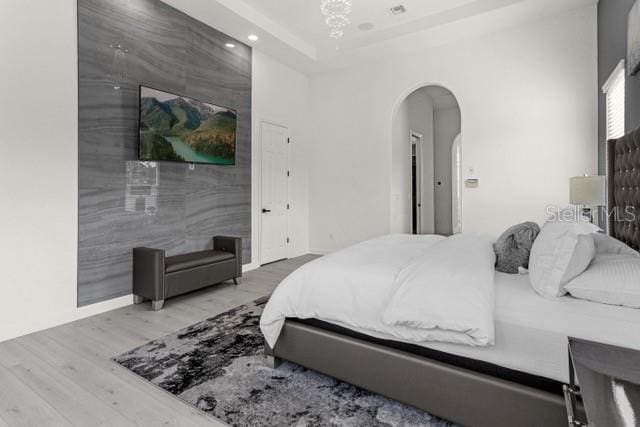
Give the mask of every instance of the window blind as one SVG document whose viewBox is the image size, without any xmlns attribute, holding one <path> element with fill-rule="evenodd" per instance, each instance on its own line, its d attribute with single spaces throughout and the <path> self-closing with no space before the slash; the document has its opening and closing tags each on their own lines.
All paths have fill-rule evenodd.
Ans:
<svg viewBox="0 0 640 427">
<path fill-rule="evenodd" d="M 603 87 L 603 91 L 606 98 L 606 140 L 618 138 L 625 134 L 625 65 L 623 60 L 618 65 Z"/>
<path fill-rule="evenodd" d="M 602 88 L 605 95 L 606 111 L 606 141 L 624 136 L 625 132 L 625 61 L 621 60 L 618 64 L 609 78 Z M 604 222 L 605 231 L 609 233 L 608 208 L 599 211 L 599 219 Z M 605 174 L 609 177 L 608 162 L 608 158 L 605 158 Z M 608 155 L 608 151 L 605 146 L 606 157 Z"/>
</svg>

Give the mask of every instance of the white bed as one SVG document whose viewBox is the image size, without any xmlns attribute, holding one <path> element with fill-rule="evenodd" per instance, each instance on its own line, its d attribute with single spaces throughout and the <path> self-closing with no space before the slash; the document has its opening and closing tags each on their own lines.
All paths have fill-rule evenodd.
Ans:
<svg viewBox="0 0 640 427">
<path fill-rule="evenodd" d="M 534 292 L 527 275 L 515 275 L 496 273 L 493 277 L 493 290 L 486 295 L 493 295 L 493 318 L 495 322 L 495 345 L 463 345 L 457 336 L 452 343 L 434 341 L 451 341 L 450 336 L 439 331 L 425 335 L 424 331 L 408 330 L 402 326 L 385 325 L 382 318 L 391 284 L 404 268 L 424 255 L 431 256 L 430 248 L 442 240 L 442 236 L 390 235 L 364 242 L 310 263 L 293 274 L 280 285 L 269 302 L 261 320 L 261 327 L 270 345 L 274 345 L 285 318 L 316 319 L 377 338 L 417 345 L 535 375 L 567 383 L 569 378 L 567 340 L 569 336 L 608 344 L 640 349 L 640 310 L 595 303 L 570 297 L 547 299 Z M 428 305 L 431 288 L 424 280 L 432 277 L 421 275 L 414 286 L 425 287 L 407 304 Z M 438 315 L 453 315 L 461 311 L 455 298 L 444 310 L 438 308 Z M 452 256 L 445 254 L 445 258 L 451 257 L 468 262 L 472 255 Z M 476 278 L 468 274 L 461 277 L 474 283 Z M 457 265 L 458 275 L 464 267 Z M 446 294 L 448 288 L 439 286 Z M 485 258 L 481 265 L 488 262 Z"/>
<path fill-rule="evenodd" d="M 541 297 L 532 289 L 527 275 L 512 275 L 496 272 L 495 281 L 495 295 L 496 299 L 495 314 L 495 345 L 491 347 L 477 347 L 440 343 L 423 344 L 424 346 L 449 353 L 479 360 L 527 373 L 537 375 L 567 383 L 569 379 L 567 336 L 640 350 L 640 310 L 591 302 L 577 299 L 567 296 L 552 300 Z"/>
</svg>

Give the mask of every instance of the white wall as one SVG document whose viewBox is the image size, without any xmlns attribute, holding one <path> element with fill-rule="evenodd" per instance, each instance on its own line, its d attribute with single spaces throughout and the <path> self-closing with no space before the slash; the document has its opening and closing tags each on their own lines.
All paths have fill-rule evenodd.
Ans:
<svg viewBox="0 0 640 427">
<path fill-rule="evenodd" d="M 3 35 L 0 39 L 0 93 L 4 94 L 0 107 L 0 125 L 3 131 L 0 147 L 0 184 L 2 188 L 2 208 L 0 212 L 0 257 L 3 274 L 0 293 L 0 341 L 76 317 L 77 179 L 77 55 L 75 2 L 67 0 L 54 0 L 40 3 L 35 10 L 31 2 L 8 0 L 0 3 L 0 27 Z"/>
<path fill-rule="evenodd" d="M 392 124 L 392 137 L 391 154 L 392 166 L 391 170 L 392 174 L 391 181 L 391 233 L 408 233 L 411 229 L 411 177 L 408 172 L 410 151 L 409 138 L 409 132 L 410 128 L 409 119 L 409 104 L 406 99 L 399 107 Z"/>
<path fill-rule="evenodd" d="M 451 90 L 458 100 L 462 113 L 463 163 L 465 169 L 472 167 L 480 180 L 478 189 L 463 189 L 463 226 L 465 231 L 478 231 L 497 234 L 516 222 L 532 219 L 542 221 L 547 204 L 568 205 L 568 180 L 572 175 L 596 172 L 597 123 L 596 98 L 596 8 L 592 5 L 526 25 L 469 40 L 318 76 L 311 84 L 311 112 L 314 140 L 311 146 L 310 191 L 310 233 L 312 251 L 326 252 L 391 231 L 391 117 L 402 100 L 416 88 L 429 84 L 438 84 Z"/>
<path fill-rule="evenodd" d="M 434 112 L 434 151 L 435 181 L 442 184 L 435 186 L 435 233 L 446 235 L 452 234 L 452 164 L 451 151 L 453 142 L 455 138 L 460 132 L 461 120 L 459 107 L 452 108 L 436 109 Z"/>
<path fill-rule="evenodd" d="M 0 256 L 3 278 L 0 284 L 0 341 L 102 312 L 131 303 L 131 297 L 127 296 L 77 309 L 77 41 L 76 2 L 67 0 L 52 0 L 40 2 L 35 10 L 32 3 L 21 0 L 0 1 L 0 27 L 3 31 L 0 41 L 0 93 L 4 94 L 0 107 L 0 126 L 3 130 L 0 147 L 0 184 L 2 188 L 2 208 L 0 212 Z M 256 266 L 259 243 L 259 172 L 260 159 L 259 140 L 256 135 L 261 120 L 269 120 L 289 126 L 293 140 L 291 154 L 293 175 L 291 189 L 293 211 L 291 225 L 293 239 L 291 257 L 308 252 L 308 198 L 306 156 L 307 132 L 305 120 L 308 109 L 308 78 L 276 62 L 258 51 L 254 51 L 254 82 L 253 95 L 254 125 L 252 213 L 254 256 L 251 268 Z M 55 109 L 48 101 L 55 100 Z"/>
<path fill-rule="evenodd" d="M 261 175 L 261 123 L 265 121 L 287 127 L 291 136 L 290 153 L 291 176 L 289 189 L 291 208 L 289 226 L 291 240 L 289 252 L 290 257 L 298 256 L 309 252 L 309 211 L 308 168 L 307 163 L 310 138 L 307 122 L 309 110 L 309 77 L 282 64 L 258 50 L 253 51 L 253 97 L 252 114 L 253 124 L 252 147 L 252 240 L 253 244 L 252 267 L 260 266 L 260 212 L 261 206 L 260 197 Z"/>
</svg>

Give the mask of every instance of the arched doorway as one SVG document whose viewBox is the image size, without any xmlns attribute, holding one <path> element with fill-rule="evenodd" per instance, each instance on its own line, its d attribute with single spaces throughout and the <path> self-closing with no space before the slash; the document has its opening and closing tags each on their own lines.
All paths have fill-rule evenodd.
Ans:
<svg viewBox="0 0 640 427">
<path fill-rule="evenodd" d="M 391 160 L 392 164 L 391 231 L 399 233 L 450 235 L 461 231 L 461 163 L 462 153 L 460 108 L 456 98 L 450 90 L 438 85 L 427 85 L 412 92 L 401 102 L 392 119 L 392 141 Z"/>
</svg>

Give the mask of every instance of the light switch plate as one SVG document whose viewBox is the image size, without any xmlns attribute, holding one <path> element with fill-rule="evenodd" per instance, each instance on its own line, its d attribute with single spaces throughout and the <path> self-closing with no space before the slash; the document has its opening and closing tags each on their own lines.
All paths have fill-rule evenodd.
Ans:
<svg viewBox="0 0 640 427">
<path fill-rule="evenodd" d="M 477 178 L 466 178 L 465 181 L 465 186 L 468 188 L 477 188 L 479 185 L 479 179 Z"/>
</svg>

